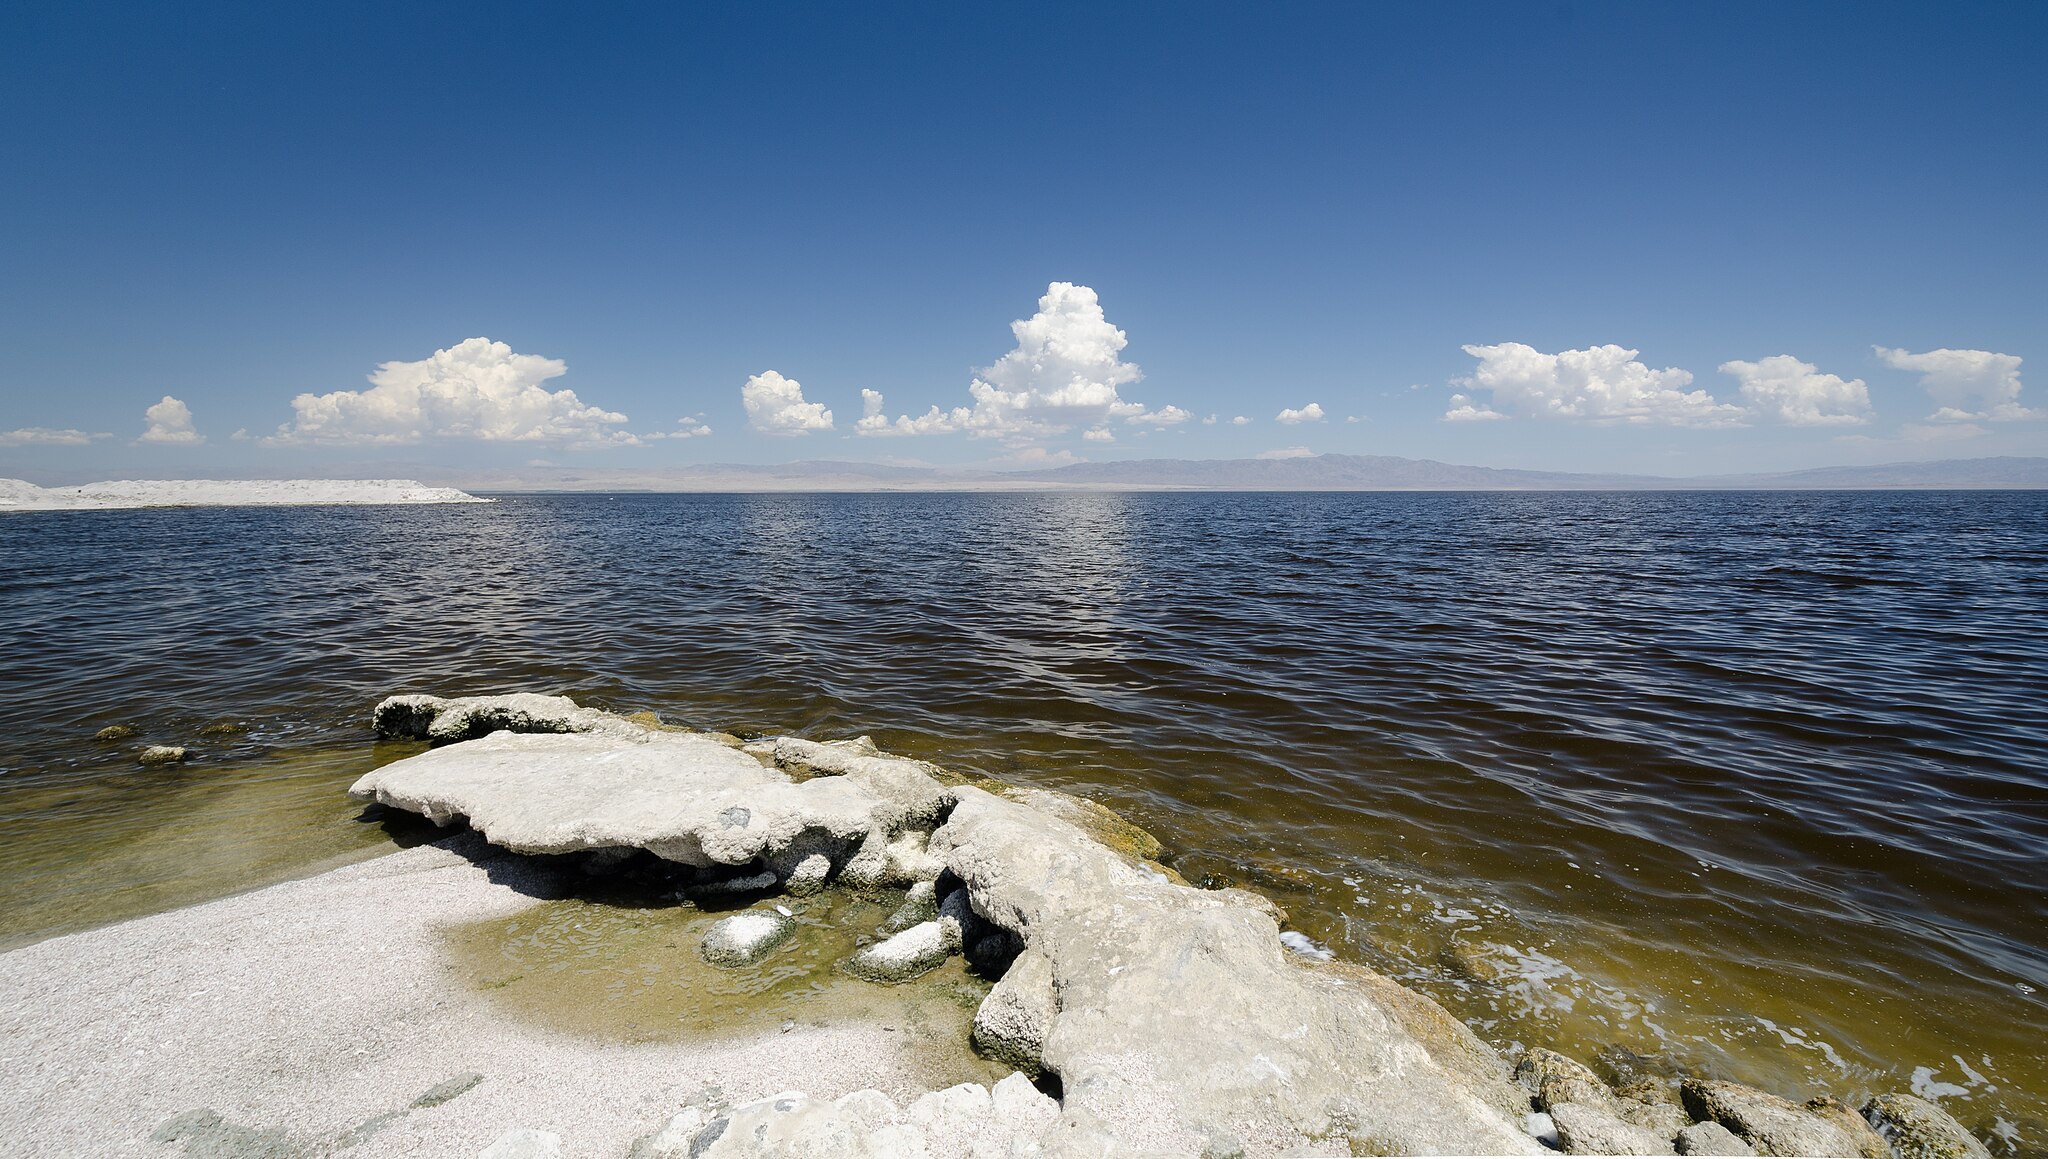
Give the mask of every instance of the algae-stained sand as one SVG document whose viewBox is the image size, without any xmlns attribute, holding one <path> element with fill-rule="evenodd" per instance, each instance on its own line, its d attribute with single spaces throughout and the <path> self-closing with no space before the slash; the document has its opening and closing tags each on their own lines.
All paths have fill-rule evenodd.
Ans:
<svg viewBox="0 0 2048 1159">
<path fill-rule="evenodd" d="M 698 950 L 712 926 L 739 910 L 701 909 L 687 903 L 636 905 L 622 899 L 545 899 L 514 915 L 463 923 L 445 931 L 451 970 L 507 1017 L 572 1035 L 630 1043 L 734 1038 L 804 1026 L 864 1025 L 899 1037 L 928 1060 L 935 1087 L 961 1082 L 992 1083 L 1008 1072 L 967 1050 L 972 1016 L 991 987 L 957 958 L 907 985 L 881 986 L 848 975 L 842 966 L 881 927 L 895 907 L 883 900 L 831 889 L 813 897 L 776 902 L 793 913 L 798 932 L 754 964 L 729 968 L 708 963 Z"/>
</svg>

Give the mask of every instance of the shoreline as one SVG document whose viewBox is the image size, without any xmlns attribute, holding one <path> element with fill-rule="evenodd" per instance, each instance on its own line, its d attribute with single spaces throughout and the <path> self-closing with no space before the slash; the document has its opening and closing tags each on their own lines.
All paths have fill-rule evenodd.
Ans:
<svg viewBox="0 0 2048 1159">
<path fill-rule="evenodd" d="M 970 1057 L 962 1027 L 911 1047 L 886 1015 L 652 1044 L 543 1029 L 457 982 L 449 968 L 449 931 L 530 912 L 561 892 L 563 873 L 595 880 L 658 863 L 696 899 L 734 875 L 799 907 L 832 877 L 856 890 L 938 879 L 936 938 L 951 924 L 953 947 L 919 971 L 960 954 L 997 984 L 975 1016 L 972 1036 L 986 1057 L 988 1012 L 1031 1022 L 995 1056 L 1056 1077 L 1064 1108 L 1023 1090 L 1060 1118 L 1016 1138 L 1050 1154 L 1097 1148 L 1278 1154 L 1303 1145 L 1386 1153 L 1672 1153 L 1761 1153 L 1891 1154 L 1862 1114 L 1828 1098 L 1797 1105 L 1733 1083 L 1632 1083 L 1616 1091 L 1574 1060 L 1537 1048 L 1515 1068 L 1427 997 L 1361 967 L 1331 961 L 1258 894 L 1192 888 L 1157 861 L 1157 841 L 1101 806 L 1055 792 L 946 778 L 936 767 L 880 753 L 863 740 L 822 744 L 785 738 L 748 744 L 524 694 L 454 701 L 396 696 L 378 708 L 379 733 L 443 743 L 364 775 L 350 795 L 470 828 L 448 839 L 212 902 L 44 941 L 0 956 L 11 1049 L 0 1070 L 34 1098 L 0 1114 L 3 1129 L 62 1139 L 71 1150 L 126 1154 L 184 1131 L 189 1154 L 436 1154 L 485 1147 L 505 1129 L 536 1128 L 564 1136 L 571 1154 L 616 1154 L 693 1114 L 692 1139 L 740 1120 L 777 1132 L 844 1128 L 848 1093 L 879 1085 L 881 1101 L 941 1098 L 946 1058 Z M 51 1073 L 66 1044 L 98 1038 L 105 1068 Z M 468 1096 L 535 1082 L 548 1090 L 541 1099 Z M 679 1072 L 719 1083 L 716 1097 L 681 1090 Z M 273 1065 L 239 1056 L 236 1044 L 262 1041 Z M 127 1108 L 119 1124 L 95 1123 L 97 1105 Z M 1190 1002 L 1217 1017 L 1214 1025 L 1185 1025 Z M 888 1115 L 857 1125 L 882 1140 Z M 412 1104 L 453 1083 L 464 1088 L 445 1099 Z M 177 1067 L 141 1062 L 174 1049 Z M 66 1016 L 28 1019 L 37 1006 Z"/>
</svg>

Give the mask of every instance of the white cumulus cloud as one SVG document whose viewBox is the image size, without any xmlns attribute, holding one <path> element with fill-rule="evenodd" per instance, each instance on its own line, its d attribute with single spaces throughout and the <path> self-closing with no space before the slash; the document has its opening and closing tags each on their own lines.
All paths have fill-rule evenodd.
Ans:
<svg viewBox="0 0 2048 1159">
<path fill-rule="evenodd" d="M 295 417 L 264 442 L 271 445 L 308 444 L 397 444 L 436 439 L 526 442 L 558 442 L 581 446 L 634 445 L 640 439 L 620 428 L 627 416 L 583 403 L 571 389 L 549 391 L 543 384 L 568 372 L 563 360 L 514 352 L 508 344 L 477 336 L 436 352 L 423 360 L 382 362 L 368 378 L 370 389 L 300 394 L 291 401 Z"/>
<path fill-rule="evenodd" d="M 1611 344 L 1550 354 L 1518 342 L 1492 345 L 1467 344 L 1461 349 L 1481 362 L 1474 374 L 1454 383 L 1492 396 L 1490 408 L 1466 403 L 1473 413 L 1460 415 L 1456 401 L 1445 419 L 1486 418 L 1489 412 L 1610 424 L 1649 424 L 1694 427 L 1739 426 L 1747 415 L 1743 407 L 1718 402 L 1705 390 L 1686 390 L 1694 376 L 1678 367 L 1655 370 L 1636 360 L 1640 351 Z"/>
<path fill-rule="evenodd" d="M 742 387 L 742 400 L 750 425 L 754 430 L 772 435 L 795 436 L 818 430 L 828 430 L 834 427 L 832 412 L 822 404 L 809 402 L 804 399 L 800 382 L 787 378 L 772 369 L 750 377 Z"/>
<path fill-rule="evenodd" d="M 1129 416 L 1126 423 L 1149 425 L 1163 427 L 1181 424 L 1193 417 L 1191 412 L 1174 405 L 1168 405 L 1155 411 L 1148 411 Z"/>
<path fill-rule="evenodd" d="M 1922 353 L 1878 346 L 1873 348 L 1880 359 L 1893 368 L 1920 373 L 1920 384 L 1939 407 L 1929 418 L 1944 421 L 2012 421 L 2042 417 L 2042 412 L 2024 407 L 2019 400 L 2022 385 L 2019 372 L 2023 360 L 2018 356 L 1979 350 L 1938 349 Z"/>
<path fill-rule="evenodd" d="M 86 445 L 98 439 L 107 438 L 106 434 L 96 434 L 76 429 L 57 429 L 42 427 L 32 427 L 0 432 L 0 446 L 49 445 Z"/>
<path fill-rule="evenodd" d="M 963 433 L 976 438 L 996 438 L 1014 446 L 1067 433 L 1079 427 L 1093 433 L 1115 419 L 1164 426 L 1185 422 L 1190 413 L 1172 405 L 1156 411 L 1121 397 L 1119 388 L 1142 379 L 1141 367 L 1120 358 L 1128 340 L 1126 333 L 1108 322 L 1095 290 L 1086 286 L 1054 281 L 1039 300 L 1036 314 L 1010 324 L 1017 346 L 980 372 L 969 385 L 970 405 L 889 420 L 882 414 L 880 393 L 863 391 L 864 413 L 855 430 L 862 435 L 913 435 Z"/>
<path fill-rule="evenodd" d="M 161 401 L 145 409 L 146 430 L 139 436 L 138 442 L 169 445 L 199 445 L 207 440 L 194 429 L 192 413 L 184 402 L 166 394 Z"/>
<path fill-rule="evenodd" d="M 1229 421 L 1236 426 L 1244 426 L 1250 424 L 1253 420 L 1246 416 L 1239 415 L 1234 417 Z"/>
<path fill-rule="evenodd" d="M 1788 355 L 1776 355 L 1753 362 L 1737 360 L 1722 363 L 1718 370 L 1737 379 L 1743 396 L 1758 414 L 1792 425 L 1857 425 L 1868 421 L 1871 406 L 1866 383 L 1861 379 L 1845 380 L 1836 375 L 1820 373 L 1815 365 Z"/>
<path fill-rule="evenodd" d="M 1451 406 L 1443 416 L 1443 420 L 1453 422 L 1502 420 L 1508 416 L 1489 408 L 1475 403 L 1466 395 L 1461 393 L 1454 393 L 1450 398 Z"/>
<path fill-rule="evenodd" d="M 1085 441 L 1112 443 L 1116 441 L 1114 433 L 1105 427 L 1098 427 L 1087 430 L 1082 437 Z"/>
<path fill-rule="evenodd" d="M 679 440 L 710 436 L 714 432 L 700 413 L 679 418 L 675 429 L 668 432 L 660 432 L 639 436 L 645 439 L 652 440 L 666 439 Z"/>
<path fill-rule="evenodd" d="M 1283 424 L 1292 425 L 1324 421 L 1326 415 L 1318 402 L 1311 402 L 1299 409 L 1292 408 L 1282 409 L 1275 417 L 1275 421 Z"/>
</svg>

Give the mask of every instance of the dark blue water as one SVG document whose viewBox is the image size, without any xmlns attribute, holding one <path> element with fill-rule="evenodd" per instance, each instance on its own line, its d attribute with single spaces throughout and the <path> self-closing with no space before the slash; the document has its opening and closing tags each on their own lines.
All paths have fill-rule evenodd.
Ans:
<svg viewBox="0 0 2048 1159">
<path fill-rule="evenodd" d="M 1495 1041 L 1554 1044 L 1620 1072 L 1691 1070 L 1843 1096 L 1918 1085 L 2007 1151 L 2048 1140 L 2048 495 L 1979 493 L 512 496 L 487 507 L 92 512 L 0 517 L 0 819 L 17 848 L 58 849 L 82 812 L 147 820 L 157 792 L 126 749 L 84 739 L 112 722 L 205 750 L 178 782 L 321 746 L 363 750 L 366 708 L 389 691 L 543 690 L 713 728 L 832 736 L 856 733 L 950 766 L 1086 792 L 1158 831 L 1188 878 L 1253 885 L 1279 897 L 1306 931 L 1431 992 Z M 253 731 L 198 745 L 197 729 L 227 718 Z"/>
</svg>

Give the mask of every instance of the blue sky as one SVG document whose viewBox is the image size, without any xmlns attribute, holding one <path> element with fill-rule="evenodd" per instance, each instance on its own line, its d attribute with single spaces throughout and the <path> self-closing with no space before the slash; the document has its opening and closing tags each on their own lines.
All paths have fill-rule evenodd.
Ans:
<svg viewBox="0 0 2048 1159">
<path fill-rule="evenodd" d="M 826 458 L 989 464 L 1137 457 L 1232 457 L 1302 448 L 1533 468 L 1691 473 L 2048 451 L 2047 108 L 2038 79 L 2048 6 L 1545 4 L 1515 5 L 862 6 L 218 5 L 14 5 L 0 19 L 0 473 L 48 479 L 148 474 L 302 474 L 379 464 L 652 466 Z M 861 434 L 865 390 L 882 393 L 882 422 L 939 412 L 918 434 Z"/>
</svg>

